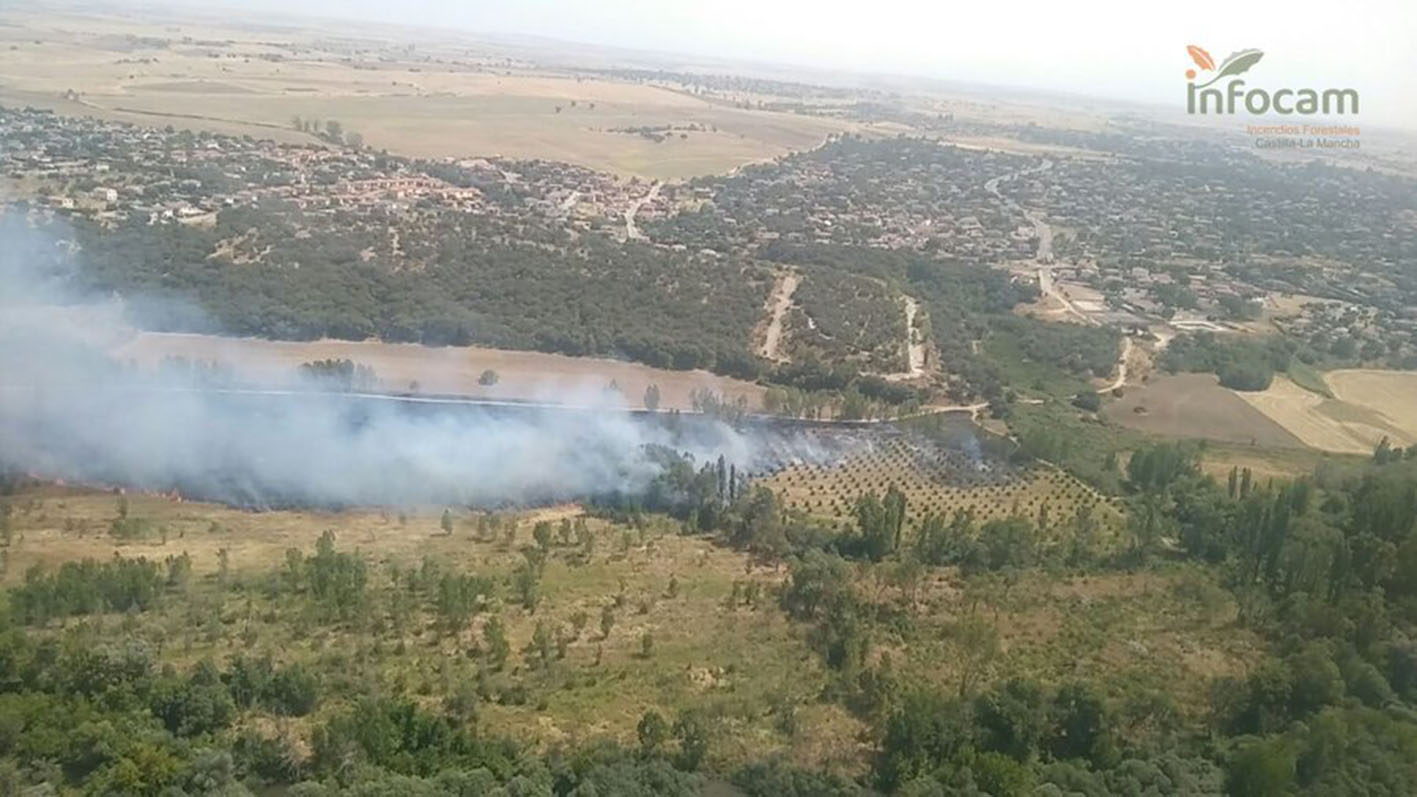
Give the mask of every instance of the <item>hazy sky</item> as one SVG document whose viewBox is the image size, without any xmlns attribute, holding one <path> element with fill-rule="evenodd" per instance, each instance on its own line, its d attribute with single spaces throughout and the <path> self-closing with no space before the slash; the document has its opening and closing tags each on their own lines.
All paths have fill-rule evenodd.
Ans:
<svg viewBox="0 0 1417 797">
<path fill-rule="evenodd" d="M 1362 96 L 1362 121 L 1417 127 L 1417 3 L 1412 0 L 1286 0 L 1282 2 L 1149 2 L 1145 0 L 985 0 L 974 2 L 913 2 L 909 0 L 718 0 L 712 3 L 669 0 L 539 0 L 443 2 L 432 0 L 249 0 L 241 6 L 305 10 L 311 13 L 493 32 L 537 34 L 570 40 L 692 54 L 728 56 L 863 71 L 916 74 L 969 81 L 1068 91 L 1105 97 L 1180 104 L 1184 95 L 1187 44 L 1201 44 L 1219 61 L 1232 51 L 1254 47 L 1265 51 L 1264 61 L 1247 76 L 1249 85 L 1271 88 L 1357 88 Z"/>
</svg>

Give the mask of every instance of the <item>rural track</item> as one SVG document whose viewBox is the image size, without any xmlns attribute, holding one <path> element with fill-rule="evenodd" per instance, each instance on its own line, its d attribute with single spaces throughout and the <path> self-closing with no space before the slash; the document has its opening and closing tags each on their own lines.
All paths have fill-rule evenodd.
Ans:
<svg viewBox="0 0 1417 797">
<path fill-rule="evenodd" d="M 647 194 L 634 201 L 624 214 L 626 234 L 626 240 L 642 240 L 646 238 L 635 224 L 635 218 L 643 205 L 654 200 L 658 195 L 662 186 L 662 181 L 655 180 Z"/>
<path fill-rule="evenodd" d="M 800 275 L 793 271 L 788 271 L 780 276 L 776 282 L 765 306 L 770 313 L 769 320 L 764 332 L 764 340 L 758 351 L 763 358 L 780 362 L 789 361 L 780 352 L 784 315 L 791 308 L 793 297 L 801 279 Z"/>
<path fill-rule="evenodd" d="M 919 311 L 919 303 L 915 298 L 908 295 L 902 295 L 906 322 L 907 371 L 881 375 L 887 381 L 904 381 L 924 376 L 927 356 L 926 345 L 923 337 L 917 339 L 914 323 Z"/>
</svg>

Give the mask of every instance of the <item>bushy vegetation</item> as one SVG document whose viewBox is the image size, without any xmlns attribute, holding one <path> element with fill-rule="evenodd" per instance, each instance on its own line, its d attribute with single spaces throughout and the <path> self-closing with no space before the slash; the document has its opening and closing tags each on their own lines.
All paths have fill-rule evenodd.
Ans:
<svg viewBox="0 0 1417 797">
<path fill-rule="evenodd" d="M 1109 377 L 1115 369 L 1120 350 L 1121 336 L 1115 329 L 1071 324 L 1049 323 L 1026 317 L 1008 316 L 993 322 L 994 334 L 1010 337 L 1026 360 L 1051 366 L 1074 378 L 1083 380 Z"/>
<path fill-rule="evenodd" d="M 989 357 L 981 356 L 977 343 L 995 332 L 1011 335 L 1019 331 L 1046 336 L 1054 334 L 1071 335 L 1076 326 L 1037 323 L 1038 327 L 1022 331 L 1017 325 L 1029 323 L 1014 316 L 1011 311 L 1019 304 L 1037 298 L 1037 285 L 1013 279 L 1006 272 L 981 265 L 914 252 L 847 245 L 798 244 L 775 243 L 762 248 L 760 256 L 807 268 L 801 291 L 815 280 L 842 280 L 842 274 L 892 286 L 920 301 L 928 324 L 928 338 L 943 363 L 948 363 L 946 392 L 956 399 L 1002 396 L 1007 378 Z M 1076 352 L 1060 348 L 1038 349 L 1040 360 L 1069 369 Z M 1114 361 L 1117 336 L 1109 332 L 1083 331 L 1093 345 L 1081 350 L 1095 366 L 1096 340 L 1111 341 Z M 877 312 L 889 312 L 888 318 L 898 319 L 896 352 L 903 353 L 904 314 L 897 305 Z M 804 385 L 784 378 L 781 368 L 775 378 L 785 384 Z"/>
<path fill-rule="evenodd" d="M 499 566 L 454 567 L 434 557 L 377 563 L 327 534 L 263 569 L 192 576 L 188 557 L 78 562 L 31 571 L 10 590 L 0 622 L 0 771 L 9 789 L 44 783 L 96 792 L 200 792 L 289 787 L 296 793 L 694 794 L 709 777 L 728 779 L 748 794 L 1185 794 L 1410 793 L 1417 785 L 1417 599 L 1417 461 L 1387 445 L 1369 463 L 1328 466 L 1296 482 L 1263 482 L 1241 468 L 1218 480 L 1201 473 L 1198 445 L 1159 443 L 1138 445 L 1115 474 L 1128 513 L 1123 537 L 1103 540 L 1093 516 L 1016 512 L 983 523 L 968 512 L 914 514 L 903 490 L 863 491 L 845 522 L 827 523 L 784 509 L 779 497 L 720 461 L 698 463 L 666 450 L 658 454 L 664 473 L 645 494 L 604 497 L 590 519 L 537 520 L 518 551 L 516 528 L 496 514 L 433 517 L 434 535 L 468 534 L 482 552 L 505 551 Z M 585 739 L 537 750 L 505 735 L 504 712 L 553 700 L 592 700 L 602 675 L 599 646 L 616 637 L 644 681 L 690 666 L 643 618 L 701 588 L 692 569 L 666 574 L 652 593 L 629 594 L 601 565 L 644 550 L 634 569 L 654 561 L 652 526 L 743 551 L 750 570 L 781 575 L 738 580 L 709 598 L 717 612 L 773 612 L 809 660 L 789 664 L 818 683 L 805 703 L 757 690 L 751 671 L 733 677 L 744 690 L 728 709 L 717 699 L 644 706 L 629 739 Z M 1205 698 L 1179 706 L 1168 685 L 1195 672 L 1147 653 L 1147 681 L 1100 652 L 1087 666 L 1021 667 L 1027 644 L 1004 651 L 1001 612 L 1061 573 L 1169 584 L 1139 602 L 1173 601 L 1160 630 L 1122 632 L 1126 645 L 1155 645 L 1195 624 L 1254 636 L 1255 657 L 1190 688 Z M 853 766 L 802 766 L 759 752 L 727 762 L 715 754 L 751 716 L 788 740 L 801 731 L 801 713 L 826 707 L 859 724 L 871 753 Z M 221 657 L 183 655 L 181 639 L 124 633 L 156 613 L 176 613 L 187 637 L 258 639 L 277 630 L 326 640 L 301 657 L 236 647 Z M 1124 643 L 1063 620 L 1061 630 L 1081 649 Z M 1125 620 L 1102 593 L 1070 606 L 1096 606 L 1099 629 Z M 596 612 L 546 609 L 568 591 L 588 590 Z M 547 583 L 550 569 L 584 572 L 583 581 Z M 733 628 L 756 628 L 773 618 L 762 614 Z"/>
<path fill-rule="evenodd" d="M 752 266 L 590 236 L 574 242 L 547 230 L 544 241 L 525 229 L 512 241 L 494 218 L 463 214 L 456 224 L 440 216 L 418 219 L 429 227 L 404 230 L 404 254 L 432 264 L 422 269 L 398 269 L 382 254 L 369 259 L 360 252 L 379 252 L 388 233 L 368 231 L 360 219 L 304 219 L 298 209 L 264 206 L 223 210 L 212 228 L 183 225 L 150 225 L 138 220 L 109 229 L 77 219 L 71 231 L 84 255 L 76 277 L 84 288 L 130 295 L 133 318 L 149 328 L 306 340 L 325 337 L 450 345 L 479 344 L 571 354 L 621 354 L 654 366 L 680 369 L 705 368 L 737 376 L 756 377 L 761 366 L 747 351 L 748 331 L 756 324 L 771 278 Z M 221 241 L 255 237 L 257 248 L 272 247 L 258 261 L 234 264 L 210 257 Z M 387 225 L 414 224 L 410 219 L 389 218 Z"/>
<path fill-rule="evenodd" d="M 907 336 L 902 307 L 892 289 L 882 281 L 823 268 L 810 270 L 797 289 L 794 299 L 800 311 L 789 316 L 792 326 L 790 338 L 795 358 L 811 351 L 826 361 L 844 363 L 855 361 L 866 370 L 881 372 L 898 372 L 906 369 L 905 343 Z"/>
<path fill-rule="evenodd" d="M 880 751 L 873 782 L 887 791 L 1022 794 L 1041 786 L 1103 794 L 1159 787 L 1159 793 L 1285 794 L 1344 785 L 1346 789 L 1400 794 L 1417 786 L 1417 770 L 1410 758 L 1417 728 L 1404 705 L 1416 695 L 1407 630 L 1417 627 L 1407 549 L 1417 549 L 1417 467 L 1400 455 L 1380 457 L 1389 464 L 1357 471 L 1327 472 L 1292 483 L 1259 485 L 1248 471 L 1234 470 L 1224 485 L 1202 475 L 1196 446 L 1159 443 L 1138 449 L 1127 462 L 1125 484 L 1131 506 L 1127 546 L 1102 559 L 1082 546 L 1048 547 L 1031 521 L 1020 517 L 975 528 L 968 514 L 928 519 L 909 542 L 902 537 L 905 498 L 893 489 L 884 496 L 864 495 L 857 503 L 855 524 L 837 533 L 814 531 L 800 519 L 782 521 L 771 493 L 757 490 L 724 506 L 710 467 L 690 479 L 679 507 L 704 528 L 706 515 L 733 543 L 793 558 L 779 601 L 785 613 L 811 626 L 807 638 L 839 678 L 831 692 L 848 706 L 880 721 Z M 1209 718 L 1202 726 L 1176 726 L 1162 744 L 1149 745 L 1123 731 L 1123 712 L 1086 681 L 1049 685 L 1013 679 L 976 692 L 965 665 L 956 694 L 898 680 L 888 660 L 871 656 L 876 636 L 902 634 L 883 606 L 856 586 L 849 559 L 879 563 L 908 597 L 928 567 L 947 565 L 982 571 L 1024 571 L 1051 561 L 1086 567 L 1134 567 L 1164 554 L 1169 549 L 1216 568 L 1238 602 L 1241 620 L 1271 637 L 1274 654 L 1247 677 L 1215 681 Z M 967 616 L 958 631 L 967 642 L 965 657 L 990 655 L 992 633 L 984 620 Z M 1069 537 L 1076 542 L 1088 538 L 1081 525 Z"/>
<path fill-rule="evenodd" d="M 102 794 L 240 794 L 283 786 L 301 794 L 698 794 L 702 780 L 684 758 L 686 729 L 665 734 L 679 740 L 660 751 L 632 751 L 604 741 L 541 755 L 513 739 L 477 732 L 471 723 L 477 701 L 490 697 L 490 684 L 449 695 L 444 709 L 430 708 L 409 696 L 355 695 L 345 700 L 336 685 L 347 682 L 337 662 L 280 663 L 265 655 L 236 654 L 223 664 L 204 659 L 179 672 L 157 648 L 123 635 L 73 629 L 67 635 L 49 636 L 42 627 L 70 615 L 115 613 L 130 616 L 156 610 L 162 601 L 190 599 L 187 559 L 179 556 L 164 569 L 143 559 L 66 563 L 51 575 L 35 568 L 10 595 L 0 621 L 0 778 L 7 793 L 39 785 Z M 284 606 L 305 609 L 316 623 L 349 624 L 374 601 L 365 557 L 336 549 L 333 534 L 325 534 L 311 556 L 292 548 L 283 568 L 256 580 Z M 455 628 L 495 589 L 492 581 L 426 564 L 397 577 L 403 596 L 428 604 L 445 629 Z M 311 717 L 306 751 L 293 746 L 289 736 L 240 721 L 252 716 Z"/>
<path fill-rule="evenodd" d="M 369 366 L 357 363 L 347 359 L 328 359 L 303 363 L 297 371 L 303 382 L 318 389 L 335 391 L 370 390 L 377 387 L 378 381 L 375 371 Z"/>
<path fill-rule="evenodd" d="M 1208 332 L 1199 332 L 1179 336 L 1171 342 L 1161 360 L 1161 365 L 1169 371 L 1204 372 L 1217 374 L 1222 385 L 1236 390 L 1261 391 L 1269 387 L 1276 373 L 1289 370 L 1296 346 L 1280 336 L 1257 340 L 1253 338 L 1224 338 Z"/>
</svg>

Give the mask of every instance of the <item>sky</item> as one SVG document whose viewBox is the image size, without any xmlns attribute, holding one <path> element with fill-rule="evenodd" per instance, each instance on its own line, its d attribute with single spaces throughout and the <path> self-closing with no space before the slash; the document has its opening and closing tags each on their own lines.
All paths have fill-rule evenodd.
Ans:
<svg viewBox="0 0 1417 797">
<path fill-rule="evenodd" d="M 1259 47 L 1266 55 L 1247 77 L 1248 85 L 1269 88 L 1355 88 L 1361 93 L 1363 121 L 1417 128 L 1417 3 L 1412 0 L 1287 0 L 1283 2 L 1147 2 L 1143 0 L 987 0 L 972 3 L 902 0 L 717 0 L 711 3 L 670 0 L 538 0 L 442 2 L 427 0 L 246 0 L 240 6 L 494 33 L 532 34 L 586 43 L 867 72 L 916 75 L 987 84 L 1049 90 L 1124 100 L 1181 105 L 1185 97 L 1186 44 L 1200 45 L 1219 61 L 1233 51 Z"/>
</svg>

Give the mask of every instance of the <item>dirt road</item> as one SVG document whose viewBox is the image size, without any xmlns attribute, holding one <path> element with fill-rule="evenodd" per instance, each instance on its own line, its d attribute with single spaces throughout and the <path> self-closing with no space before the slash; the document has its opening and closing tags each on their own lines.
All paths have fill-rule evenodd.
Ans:
<svg viewBox="0 0 1417 797">
<path fill-rule="evenodd" d="M 1099 389 L 1099 392 L 1109 392 L 1121 387 L 1125 384 L 1128 376 L 1128 360 L 1132 352 L 1134 345 L 1132 339 L 1124 335 L 1122 351 L 1118 361 L 1118 373 L 1115 379 L 1105 387 Z"/>
<path fill-rule="evenodd" d="M 789 271 L 780 275 L 765 305 L 765 309 L 769 312 L 769 319 L 763 335 L 763 341 L 759 348 L 759 355 L 766 359 L 782 362 L 789 360 L 780 351 L 784 315 L 791 308 L 794 294 L 800 282 L 800 276 L 795 272 Z"/>
<path fill-rule="evenodd" d="M 902 381 L 919 378 L 925 375 L 927 352 L 925 339 L 916 330 L 915 321 L 919 311 L 919 303 L 915 298 L 903 294 L 902 299 L 906 323 L 906 331 L 907 371 L 882 375 L 888 381 Z"/>
<path fill-rule="evenodd" d="M 635 218 L 642 206 L 658 197 L 662 185 L 661 181 L 655 181 L 646 195 L 636 200 L 626 211 L 624 216 L 625 220 L 627 240 L 641 240 L 645 237 L 635 224 Z"/>
</svg>

